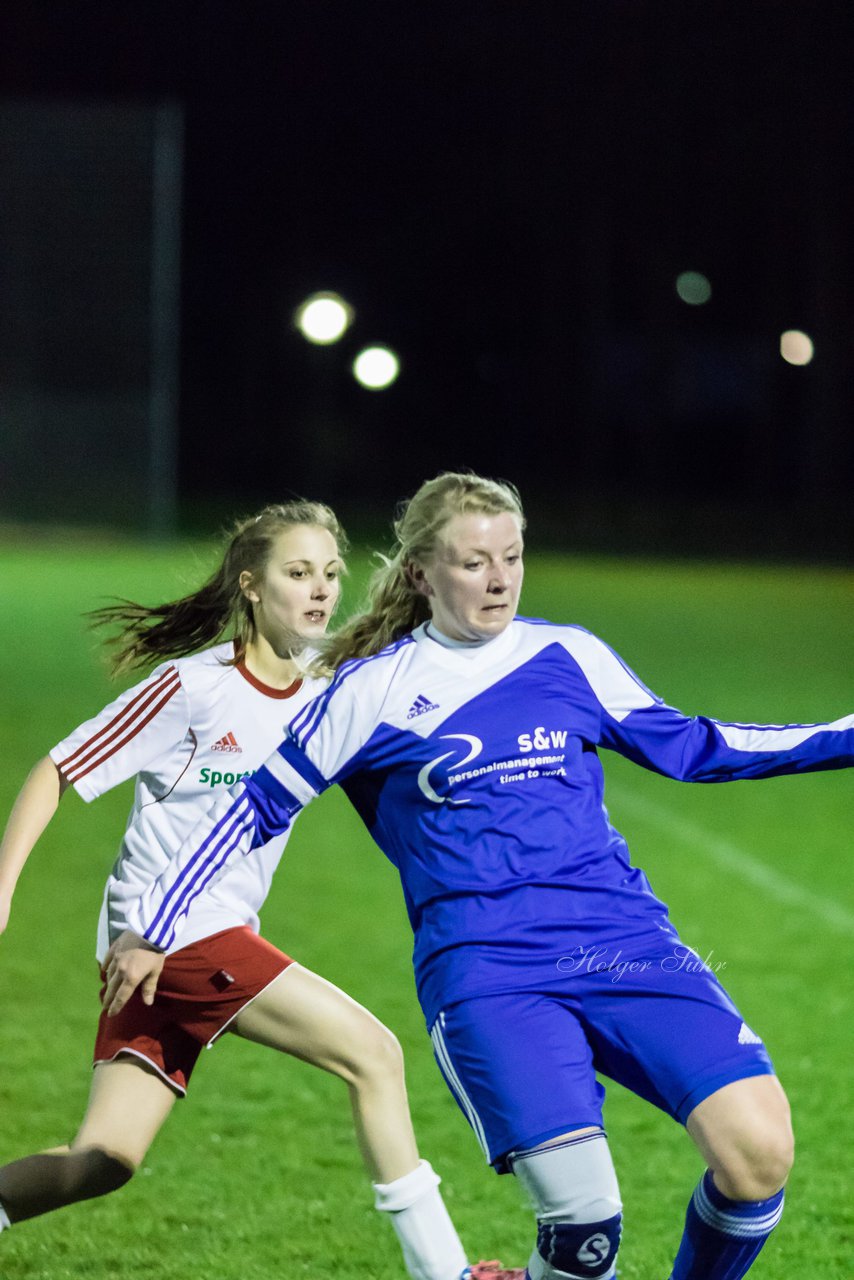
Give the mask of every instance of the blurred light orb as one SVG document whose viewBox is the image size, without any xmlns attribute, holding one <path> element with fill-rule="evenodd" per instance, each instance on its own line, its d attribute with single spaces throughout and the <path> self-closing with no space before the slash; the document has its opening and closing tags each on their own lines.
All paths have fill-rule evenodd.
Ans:
<svg viewBox="0 0 854 1280">
<path fill-rule="evenodd" d="M 363 387 L 373 390 L 381 390 L 391 385 L 396 379 L 400 371 L 400 361 L 393 351 L 383 345 L 375 345 L 362 350 L 353 362 L 352 370 L 355 378 Z"/>
<path fill-rule="evenodd" d="M 681 272 L 676 281 L 676 291 L 681 300 L 692 306 L 699 306 L 708 302 L 712 292 L 710 282 L 706 276 L 701 273 L 693 271 Z"/>
<path fill-rule="evenodd" d="M 353 309 L 335 292 L 318 292 L 305 299 L 297 309 L 294 315 L 294 323 L 306 340 L 317 345 L 331 345 L 340 339 L 352 322 L 354 317 Z"/>
<path fill-rule="evenodd" d="M 814 354 L 814 344 L 806 333 L 796 330 L 788 330 L 781 334 L 780 341 L 780 353 L 783 359 L 790 364 L 797 366 L 806 366 L 812 361 Z"/>
</svg>

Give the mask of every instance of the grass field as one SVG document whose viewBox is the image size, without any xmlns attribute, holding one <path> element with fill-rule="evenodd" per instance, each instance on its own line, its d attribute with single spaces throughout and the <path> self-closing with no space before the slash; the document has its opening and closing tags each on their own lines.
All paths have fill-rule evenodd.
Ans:
<svg viewBox="0 0 854 1280">
<path fill-rule="evenodd" d="M 794 1103 L 799 1152 L 786 1214 L 776 1239 L 750 1273 L 758 1280 L 818 1275 L 833 1280 L 852 1275 L 851 955 L 854 920 L 851 862 L 852 776 L 831 773 L 720 787 L 684 787 L 609 757 L 609 808 L 687 941 L 714 960 L 748 1021 L 761 1030 Z M 344 1087 L 304 1065 L 228 1037 L 199 1066 L 188 1101 L 178 1105 L 137 1178 L 119 1194 L 25 1224 L 0 1236 L 0 1275 L 6 1280 L 122 1280 L 137 1274 L 160 1280 L 239 1280 L 331 1276 L 338 1280 L 390 1280 L 403 1274 L 390 1227 L 377 1219 L 351 1136 Z M 683 709 L 748 721 L 825 720 L 852 711 L 852 574 L 837 570 L 600 561 L 541 556 L 530 559 L 523 605 L 526 613 L 582 623 L 607 639 L 655 690 Z M 331 793 L 301 819 L 263 917 L 265 935 L 366 1003 L 398 1033 L 406 1052 L 413 1113 L 423 1152 L 443 1175 L 445 1196 L 471 1255 L 520 1264 L 530 1251 L 533 1222 L 512 1179 L 493 1176 L 437 1073 L 414 994 L 409 963 L 411 941 L 396 878 L 339 795 Z M 7 934 L 0 941 L 0 1162 L 68 1140 L 85 1106 L 97 1009 L 94 932 L 104 876 L 111 864 L 131 793 L 122 790 L 88 807 L 70 793 L 23 875 Z M 31 763 L 112 695 L 81 613 L 115 594 L 154 601 L 182 592 L 206 561 L 189 547 L 157 548 L 45 537 L 42 542 L 0 546 L 2 674 L 0 812 L 4 817 Z M 702 1167 L 685 1137 L 670 1120 L 613 1085 L 606 1117 L 626 1205 L 621 1280 L 665 1280 L 679 1236 L 684 1205 Z M 355 599 L 362 563 L 348 588 Z"/>
</svg>

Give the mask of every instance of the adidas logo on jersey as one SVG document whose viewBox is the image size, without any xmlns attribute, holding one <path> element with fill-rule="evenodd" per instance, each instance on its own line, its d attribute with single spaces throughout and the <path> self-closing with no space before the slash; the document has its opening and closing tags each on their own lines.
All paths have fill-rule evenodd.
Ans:
<svg viewBox="0 0 854 1280">
<path fill-rule="evenodd" d="M 211 746 L 211 750 L 216 752 L 241 753 L 242 749 L 237 742 L 233 732 L 229 732 Z"/>
<path fill-rule="evenodd" d="M 432 703 L 425 695 L 419 695 L 408 711 L 406 719 L 410 720 L 431 711 L 438 709 L 438 705 Z"/>
<path fill-rule="evenodd" d="M 738 1044 L 762 1044 L 761 1038 L 757 1035 L 748 1027 L 746 1023 L 742 1022 L 738 1037 Z"/>
</svg>

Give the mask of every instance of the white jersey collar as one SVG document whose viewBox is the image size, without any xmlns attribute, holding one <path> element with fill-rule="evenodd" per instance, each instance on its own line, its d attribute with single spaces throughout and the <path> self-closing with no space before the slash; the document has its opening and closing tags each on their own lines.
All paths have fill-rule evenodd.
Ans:
<svg viewBox="0 0 854 1280">
<path fill-rule="evenodd" d="M 426 621 L 413 631 L 412 638 L 425 656 L 437 664 L 458 672 L 471 673 L 474 668 L 485 670 L 504 658 L 514 645 L 515 619 L 499 636 L 479 643 L 465 644 L 452 640 L 438 632 L 432 623 Z"/>
</svg>

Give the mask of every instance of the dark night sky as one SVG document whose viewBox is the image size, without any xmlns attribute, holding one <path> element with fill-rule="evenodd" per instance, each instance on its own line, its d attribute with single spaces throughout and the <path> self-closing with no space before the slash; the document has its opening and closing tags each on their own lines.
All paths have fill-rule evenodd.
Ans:
<svg viewBox="0 0 854 1280">
<path fill-rule="evenodd" d="M 425 4 L 208 3 L 6 5 L 0 35 L 0 92 L 7 98 L 178 100 L 186 113 L 180 473 L 184 494 L 270 496 L 270 475 L 302 493 L 387 503 L 439 468 L 466 465 L 515 478 L 528 497 L 573 513 L 566 526 L 601 531 L 619 516 L 629 532 L 649 509 L 690 504 L 811 513 L 852 490 L 851 428 L 854 319 L 850 277 L 852 19 L 849 5 L 627 0 L 506 0 Z M 345 354 L 372 338 L 386 341 L 402 355 L 403 375 L 388 393 L 367 393 L 352 383 L 341 350 L 311 350 L 289 330 L 292 307 L 315 288 L 336 288 L 353 302 L 358 315 Z M 816 341 L 817 358 L 806 370 L 786 367 L 776 349 L 780 331 L 804 327 Z M 709 275 L 714 297 L 705 308 L 688 308 L 675 296 L 675 276 L 691 267 Z"/>
</svg>

